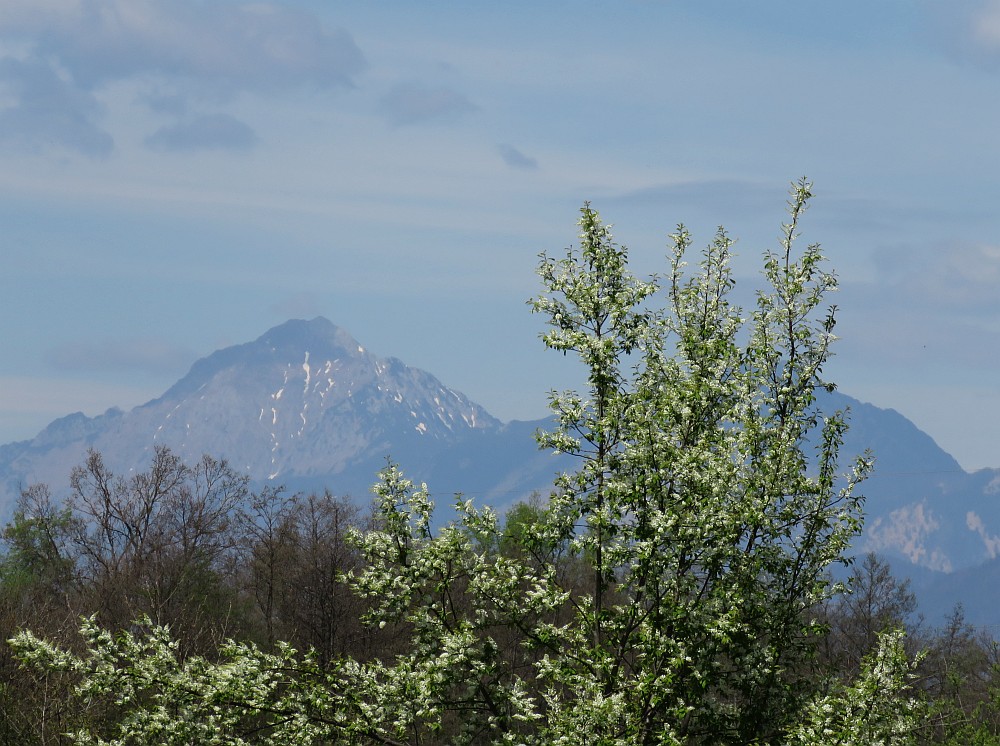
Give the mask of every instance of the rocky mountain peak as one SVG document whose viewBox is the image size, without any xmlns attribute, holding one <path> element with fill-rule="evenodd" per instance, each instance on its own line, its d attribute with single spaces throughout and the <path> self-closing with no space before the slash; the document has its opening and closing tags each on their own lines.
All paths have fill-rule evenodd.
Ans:
<svg viewBox="0 0 1000 746">
<path fill-rule="evenodd" d="M 291 320 L 269 330 L 254 341 L 221 349 L 195 362 L 188 373 L 160 397 L 130 411 L 89 418 L 79 413 L 56 421 L 33 440 L 7 447 L 7 485 L 66 479 L 71 467 L 83 461 L 88 447 L 96 447 L 117 470 L 142 469 L 155 445 L 166 445 L 186 460 L 197 460 L 204 453 L 225 458 L 256 480 L 292 481 L 307 478 L 335 477 L 353 470 L 370 484 L 387 457 L 428 462 L 439 452 L 477 433 L 495 432 L 503 425 L 483 408 L 428 373 L 405 365 L 396 358 L 381 358 L 365 350 L 355 338 L 323 317 L 307 320 Z"/>
<path fill-rule="evenodd" d="M 313 347 L 318 352 L 330 357 L 357 357 L 365 354 L 364 348 L 345 330 L 337 326 L 324 317 L 316 317 L 310 320 L 290 320 L 265 332 L 250 346 L 262 346 L 276 352 L 280 350 L 295 350 Z"/>
</svg>

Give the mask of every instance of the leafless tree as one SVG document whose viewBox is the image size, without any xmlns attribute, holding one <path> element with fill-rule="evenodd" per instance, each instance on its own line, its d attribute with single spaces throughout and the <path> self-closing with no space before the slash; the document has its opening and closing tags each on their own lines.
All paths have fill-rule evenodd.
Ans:
<svg viewBox="0 0 1000 746">
<path fill-rule="evenodd" d="M 92 604 L 109 625 L 123 625 L 142 615 L 185 630 L 191 640 L 203 636 L 209 615 L 220 621 L 219 608 L 208 609 L 223 591 L 218 580 L 224 568 L 222 560 L 235 546 L 234 520 L 248 497 L 248 477 L 233 470 L 226 461 L 206 456 L 190 467 L 166 447 L 156 447 L 148 470 L 125 477 L 108 470 L 100 453 L 91 450 L 84 465 L 74 469 L 70 478 L 71 494 L 67 503 L 74 520 L 70 539 L 76 553 L 76 567 L 93 593 Z"/>
</svg>

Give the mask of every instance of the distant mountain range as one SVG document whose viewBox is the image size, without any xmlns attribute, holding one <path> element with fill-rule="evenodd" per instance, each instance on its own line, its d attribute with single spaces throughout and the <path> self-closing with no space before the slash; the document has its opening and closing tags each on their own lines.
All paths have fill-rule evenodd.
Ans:
<svg viewBox="0 0 1000 746">
<path fill-rule="evenodd" d="M 207 453 L 224 458 L 259 483 L 283 484 L 290 490 L 327 488 L 365 501 L 376 474 L 390 456 L 414 480 L 427 482 L 439 505 L 448 503 L 457 491 L 502 509 L 535 491 L 547 493 L 558 470 L 572 467 L 568 459 L 537 450 L 532 435 L 546 421 L 502 423 L 483 408 L 428 373 L 370 353 L 346 332 L 321 317 L 309 321 L 293 320 L 272 329 L 253 342 L 220 350 L 194 363 L 189 373 L 160 397 L 127 412 L 115 409 L 93 418 L 77 413 L 55 420 L 32 440 L 0 446 L 0 518 L 9 518 L 21 487 L 44 481 L 58 494 L 67 488 L 70 470 L 84 461 L 88 447 L 102 452 L 108 465 L 119 472 L 145 469 L 156 444 L 165 444 L 188 461 Z M 825 409 L 850 408 L 851 426 L 842 452 L 848 457 L 872 449 L 877 459 L 875 474 L 862 486 L 867 498 L 865 531 L 855 549 L 877 551 L 891 559 L 898 572 L 910 574 L 927 610 L 963 600 L 971 622 L 1000 624 L 995 592 L 983 596 L 980 578 L 1000 578 L 1000 469 L 985 469 L 970 474 L 902 415 L 834 392 L 822 403 Z"/>
</svg>

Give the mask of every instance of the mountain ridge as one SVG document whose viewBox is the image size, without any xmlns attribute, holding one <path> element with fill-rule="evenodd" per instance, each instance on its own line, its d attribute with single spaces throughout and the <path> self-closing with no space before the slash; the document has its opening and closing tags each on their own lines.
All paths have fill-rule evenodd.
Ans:
<svg viewBox="0 0 1000 746">
<path fill-rule="evenodd" d="M 502 422 L 484 408 L 430 374 L 393 357 L 380 357 L 368 351 L 353 336 L 324 318 L 291 320 L 272 328 L 253 341 L 220 349 L 196 361 L 185 375 L 160 396 L 125 412 L 114 407 L 92 418 L 76 412 L 52 421 L 33 439 L 0 446 L 0 517 L 8 517 L 20 488 L 45 481 L 57 492 L 65 490 L 71 469 L 84 461 L 88 447 L 101 451 L 110 467 L 121 473 L 145 468 L 155 445 L 167 445 L 185 460 L 197 460 L 204 452 L 227 460 L 258 483 L 284 484 L 290 489 L 324 489 L 364 497 L 389 456 L 414 478 L 428 482 L 439 496 L 461 492 L 501 508 L 534 492 L 548 493 L 558 470 L 572 468 L 571 458 L 538 450 L 532 435 L 546 420 Z M 866 496 L 866 528 L 854 549 L 872 551 L 937 572 L 965 571 L 1000 557 L 1000 470 L 984 469 L 971 474 L 901 413 L 836 393 L 821 393 L 823 410 L 849 409 L 850 424 L 842 450 L 842 467 L 869 448 L 876 450 L 876 470 L 861 487 Z"/>
</svg>

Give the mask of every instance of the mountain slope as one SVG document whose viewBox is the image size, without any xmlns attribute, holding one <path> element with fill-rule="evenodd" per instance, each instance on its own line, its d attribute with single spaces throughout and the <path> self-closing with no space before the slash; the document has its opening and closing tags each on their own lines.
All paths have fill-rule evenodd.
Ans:
<svg viewBox="0 0 1000 746">
<path fill-rule="evenodd" d="M 854 456 L 870 449 L 875 458 L 875 468 L 868 480 L 860 486 L 867 499 L 864 537 L 855 545 L 859 552 L 873 551 L 940 572 L 947 572 L 975 566 L 1000 556 L 1000 500 L 1000 470 L 985 469 L 969 474 L 929 436 L 896 411 L 862 403 L 838 393 L 830 396 L 830 405 L 836 408 L 850 407 L 850 429 L 844 444 L 843 454 Z"/>
</svg>

